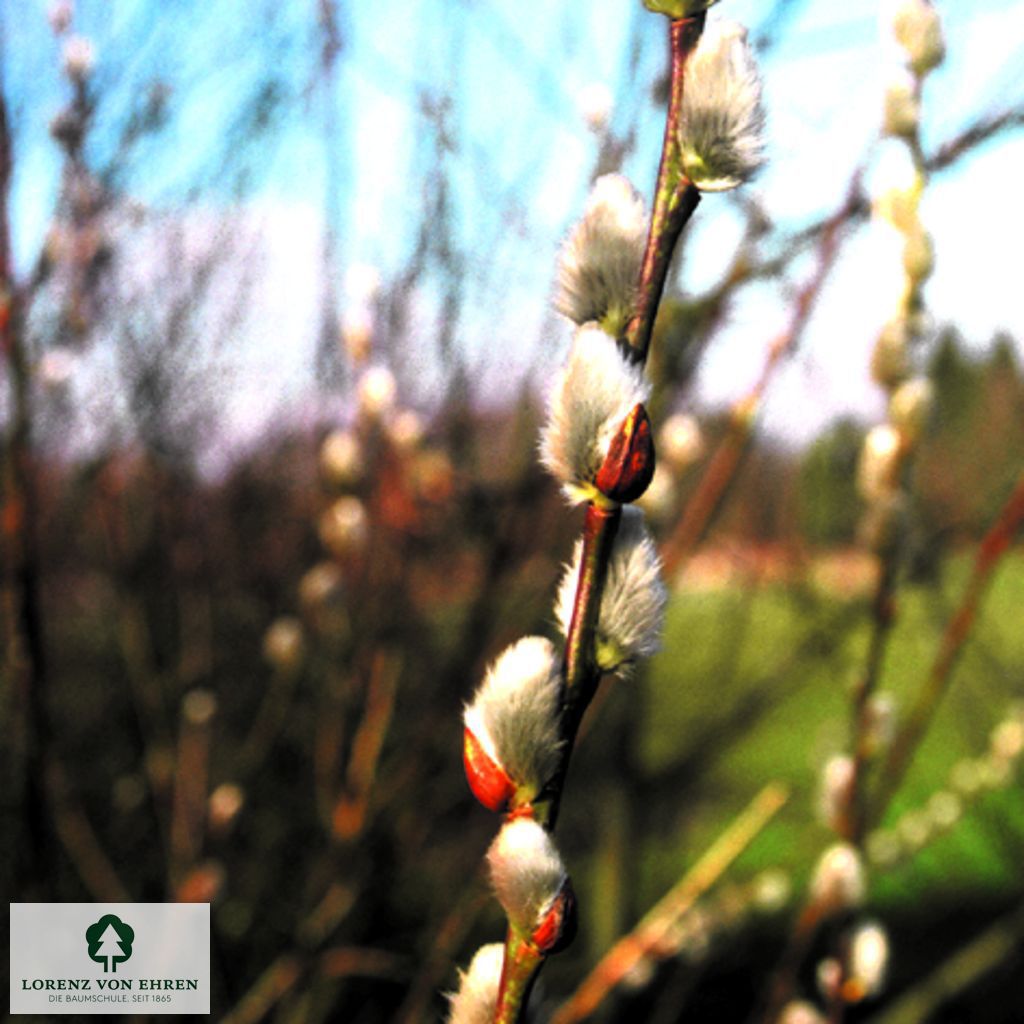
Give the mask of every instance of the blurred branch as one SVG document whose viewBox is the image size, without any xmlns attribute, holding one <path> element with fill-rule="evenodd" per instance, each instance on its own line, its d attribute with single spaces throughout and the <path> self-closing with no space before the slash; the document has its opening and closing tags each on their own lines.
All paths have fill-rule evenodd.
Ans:
<svg viewBox="0 0 1024 1024">
<path fill-rule="evenodd" d="M 45 768 L 50 740 L 45 694 L 46 664 L 39 590 L 39 553 L 35 530 L 38 519 L 31 448 L 31 375 L 24 334 L 25 297 L 15 281 L 11 235 L 10 212 L 13 148 L 5 94 L 0 88 L 0 346 L 7 369 L 11 403 L 4 441 L 2 512 L 1 518 L 5 572 L 4 610 L 5 614 L 4 661 L 12 712 L 15 790 L 21 803 L 21 820 L 26 822 L 27 849 L 21 849 L 18 867 L 36 885 L 45 885 L 52 873 L 49 830 L 44 820 L 48 803 L 45 782 Z"/>
<path fill-rule="evenodd" d="M 924 168 L 931 173 L 945 170 L 983 143 L 1008 131 L 1024 127 L 1024 107 L 1015 107 L 998 114 L 982 114 L 961 131 L 944 142 L 929 156 L 924 158 Z M 793 259 L 807 248 L 816 244 L 840 211 L 836 211 L 786 235 L 782 235 L 778 253 L 751 265 L 744 279 L 769 278 L 778 275 Z M 871 213 L 871 199 L 859 186 L 850 192 L 844 205 L 845 218 L 854 224 L 864 219 Z"/>
<path fill-rule="evenodd" d="M 997 114 L 982 115 L 960 133 L 943 143 L 925 162 L 926 169 L 931 172 L 945 169 L 977 146 L 1007 130 L 1024 126 L 1024 107 L 1015 107 Z"/>
<path fill-rule="evenodd" d="M 255 1024 L 265 1018 L 279 1001 L 298 983 L 304 972 L 305 967 L 303 959 L 297 954 L 285 954 L 278 957 L 261 975 L 246 995 L 237 1003 L 235 1007 L 222 1017 L 222 1024 Z"/>
<path fill-rule="evenodd" d="M 36 529 L 39 515 L 32 450 L 31 366 L 24 330 L 30 291 L 19 287 L 15 279 L 9 215 L 13 159 L 13 148 L 5 94 L 0 88 L 0 350 L 7 365 L 12 404 L 4 440 L 2 526 L 5 568 L 5 658 L 14 723 L 15 791 L 20 796 L 22 817 L 27 826 L 17 865 L 29 883 L 29 892 L 53 884 L 55 869 L 51 838 L 54 833 L 94 898 L 110 900 L 127 899 L 126 892 L 89 821 L 75 799 L 62 764 L 53 746 L 46 702 L 47 668 L 40 591 L 40 556 Z"/>
<path fill-rule="evenodd" d="M 930 672 L 896 736 L 879 776 L 879 788 L 871 809 L 872 820 L 880 821 L 890 800 L 901 784 L 906 773 L 948 686 L 954 666 L 975 623 L 982 602 L 995 569 L 1012 542 L 1024 519 L 1024 474 L 1022 474 L 995 522 L 983 539 L 978 549 L 971 574 L 957 610 L 948 621 Z"/>
<path fill-rule="evenodd" d="M 336 801 L 332 818 L 334 835 L 343 841 L 350 841 L 359 835 L 364 828 L 380 755 L 393 712 L 398 678 L 401 671 L 402 658 L 392 652 L 378 651 L 373 659 L 363 715 L 353 738 L 343 792 Z"/>
<path fill-rule="evenodd" d="M 183 699 L 178 750 L 175 766 L 173 799 L 170 834 L 169 891 L 175 893 L 200 852 L 206 816 L 209 762 L 212 733 L 211 724 L 216 712 L 216 700 L 212 693 L 202 690 L 193 690 Z"/>
<path fill-rule="evenodd" d="M 840 232 L 849 220 L 851 207 L 861 188 L 862 171 L 858 170 L 851 179 L 845 201 L 826 222 L 818 243 L 817 264 L 813 274 L 796 296 L 788 327 L 771 342 L 760 376 L 748 393 L 733 406 L 726 434 L 713 455 L 695 492 L 689 501 L 677 526 L 662 548 L 666 576 L 670 578 L 701 541 L 734 477 L 751 438 L 757 412 L 777 367 L 798 345 L 838 254 Z"/>
<path fill-rule="evenodd" d="M 285 726 L 290 705 L 299 676 L 294 666 L 275 665 L 262 700 L 254 716 L 252 724 L 241 745 L 238 755 L 237 774 L 241 777 L 249 776 L 271 753 L 275 741 Z"/>
<path fill-rule="evenodd" d="M 718 879 L 756 837 L 788 799 L 788 794 L 781 785 L 774 783 L 765 787 L 673 888 L 651 909 L 631 932 L 622 938 L 610 949 L 568 1000 L 555 1012 L 550 1024 L 573 1024 L 592 1015 L 615 987 L 642 961 L 656 952 L 673 926 Z"/>
<path fill-rule="evenodd" d="M 387 951 L 350 946 L 331 947 L 322 953 L 319 960 L 319 972 L 321 976 L 334 979 L 358 976 L 395 980 L 407 972 L 408 965 L 402 957 Z"/>
<path fill-rule="evenodd" d="M 55 758 L 50 758 L 46 768 L 48 803 L 52 804 L 53 822 L 58 838 L 86 888 L 94 900 L 102 902 L 128 902 L 131 898 L 109 858 L 100 844 L 92 825 L 75 799 L 63 765 Z"/>
<path fill-rule="evenodd" d="M 311 985 L 319 978 L 340 979 L 351 977 L 364 977 L 394 980 L 406 974 L 409 966 L 403 957 L 386 951 L 354 946 L 338 946 L 329 948 L 318 954 L 312 952 L 283 954 L 275 959 L 238 1003 L 222 1019 L 222 1024 L 255 1024 L 267 1017 L 278 1004 L 302 982 Z"/>
</svg>

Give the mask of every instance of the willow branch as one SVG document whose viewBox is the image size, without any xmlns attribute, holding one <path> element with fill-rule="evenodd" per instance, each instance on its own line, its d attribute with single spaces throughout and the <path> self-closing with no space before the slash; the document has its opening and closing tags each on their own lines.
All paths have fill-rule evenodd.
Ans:
<svg viewBox="0 0 1024 1024">
<path fill-rule="evenodd" d="M 705 18 L 703 12 L 695 17 L 670 21 L 669 32 L 671 78 L 670 97 L 650 226 L 637 286 L 635 313 L 627 326 L 624 341 L 640 366 L 646 361 L 653 326 L 677 240 L 700 200 L 698 191 L 681 173 L 679 133 L 685 64 L 703 29 Z M 559 765 L 554 777 L 534 805 L 534 815 L 548 830 L 554 828 L 578 729 L 584 713 L 598 687 L 601 674 L 594 659 L 595 631 L 611 553 L 622 512 L 618 505 L 590 502 L 587 507 L 583 532 L 583 552 L 564 656 L 562 713 L 560 717 L 563 741 Z M 522 1018 L 531 989 L 545 958 L 528 942 L 523 942 L 510 928 L 506 943 L 504 964 L 494 1024 L 514 1024 Z"/>
<path fill-rule="evenodd" d="M 777 784 L 771 784 L 763 789 L 729 827 L 690 869 L 644 917 L 630 933 L 622 937 L 602 958 L 572 996 L 555 1012 L 550 1024 L 574 1024 L 593 1014 L 611 991 L 642 961 L 661 945 L 666 935 L 680 918 L 706 893 L 759 834 L 789 798 L 784 788 Z"/>
<path fill-rule="evenodd" d="M 635 313 L 627 327 L 625 339 L 640 364 L 646 360 L 656 315 L 664 289 L 669 267 L 678 239 L 700 201 L 700 191 L 680 172 L 680 128 L 685 64 L 703 29 L 706 15 L 702 12 L 695 17 L 671 21 L 669 33 L 671 80 L 667 115 L 649 233 L 639 280 Z"/>
<path fill-rule="evenodd" d="M 995 114 L 983 115 L 965 129 L 942 144 L 925 162 L 926 170 L 933 172 L 947 168 L 972 149 L 1007 130 L 1024 126 L 1024 107 L 1017 107 Z"/>
</svg>

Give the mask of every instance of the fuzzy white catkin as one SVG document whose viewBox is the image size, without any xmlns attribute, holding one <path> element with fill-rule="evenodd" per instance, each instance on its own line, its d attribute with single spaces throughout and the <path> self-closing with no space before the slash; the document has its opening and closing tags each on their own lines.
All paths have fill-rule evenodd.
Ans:
<svg viewBox="0 0 1024 1024">
<path fill-rule="evenodd" d="M 548 832 L 532 818 L 518 818 L 506 822 L 491 845 L 487 855 L 491 881 L 498 899 L 512 925 L 522 931 L 532 931 L 549 908 L 567 880 L 566 870 Z"/>
<path fill-rule="evenodd" d="M 414 409 L 404 409 L 397 413 L 387 424 L 388 437 L 394 446 L 400 451 L 406 453 L 411 452 L 420 445 L 424 436 L 424 426 L 421 417 Z"/>
<path fill-rule="evenodd" d="M 778 1024 L 825 1024 L 825 1017 L 810 1003 L 802 1000 L 788 1003 L 783 1009 L 778 1020 Z"/>
<path fill-rule="evenodd" d="M 460 973 L 458 990 L 449 995 L 449 1012 L 447 1024 L 491 1024 L 496 1006 L 504 958 L 504 946 L 498 942 L 481 947 L 474 956 L 467 971 Z"/>
<path fill-rule="evenodd" d="M 1008 717 L 999 722 L 992 730 L 990 737 L 990 749 L 993 756 L 1011 761 L 1019 757 L 1024 750 L 1024 723 L 1012 717 Z"/>
<path fill-rule="evenodd" d="M 820 858 L 813 874 L 810 886 L 813 900 L 827 913 L 858 906 L 864 899 L 866 884 L 864 869 L 860 855 L 854 847 L 847 843 L 837 843 L 827 849 Z"/>
<path fill-rule="evenodd" d="M 74 36 L 67 39 L 64 45 L 62 57 L 65 74 L 74 82 L 84 82 L 92 73 L 95 62 L 95 48 L 90 40 L 81 36 Z"/>
<path fill-rule="evenodd" d="M 560 687 L 560 659 L 552 643 L 543 637 L 526 637 L 507 648 L 490 668 L 464 715 L 465 724 L 491 759 L 501 767 L 517 786 L 535 795 L 553 774 L 557 765 L 560 743 L 557 717 Z"/>
<path fill-rule="evenodd" d="M 889 418 L 908 445 L 914 445 L 920 440 L 932 411 L 934 400 L 934 390 L 931 382 L 926 378 L 913 378 L 900 385 L 892 394 L 889 405 Z"/>
<path fill-rule="evenodd" d="M 280 671 L 291 671 L 298 667 L 302 659 L 304 647 L 304 636 L 301 624 L 298 619 L 290 616 L 282 616 L 273 622 L 264 635 L 263 648 L 264 657 L 269 664 Z"/>
<path fill-rule="evenodd" d="M 920 119 L 920 102 L 915 92 L 913 82 L 901 78 L 889 84 L 885 92 L 883 130 L 887 136 L 907 138 L 911 137 L 917 132 Z"/>
<path fill-rule="evenodd" d="M 564 493 L 573 502 L 588 500 L 596 493 L 593 481 L 607 453 L 611 441 L 632 409 L 648 399 L 649 388 L 641 369 L 628 361 L 615 341 L 594 324 L 587 324 L 576 330 L 567 364 L 557 376 L 549 403 L 548 418 L 541 435 L 540 452 L 543 464 L 562 484 Z"/>
<path fill-rule="evenodd" d="M 880 424 L 872 428 L 866 435 L 857 470 L 857 485 L 860 496 L 871 503 L 892 493 L 897 488 L 902 450 L 902 441 L 899 431 L 890 424 Z"/>
<path fill-rule="evenodd" d="M 876 922 L 870 921 L 859 924 L 851 938 L 849 948 L 848 972 L 852 979 L 859 983 L 865 996 L 873 996 L 879 994 L 884 986 L 889 960 L 889 944 L 887 935 L 883 927 Z"/>
<path fill-rule="evenodd" d="M 37 377 L 44 386 L 53 389 L 58 389 L 66 386 L 74 375 L 79 364 L 79 356 L 69 348 L 63 347 L 57 347 L 44 352 L 38 364 Z"/>
<path fill-rule="evenodd" d="M 384 415 L 390 411 L 394 405 L 397 392 L 397 385 L 393 374 L 385 366 L 375 366 L 367 370 L 360 379 L 358 386 L 358 402 L 360 410 L 366 415 L 372 418 Z"/>
<path fill-rule="evenodd" d="M 910 361 L 908 345 L 910 338 L 910 327 L 904 318 L 894 318 L 884 325 L 876 341 L 872 351 L 870 368 L 873 379 L 883 387 L 890 391 L 897 387 L 907 376 L 910 370 Z"/>
<path fill-rule="evenodd" d="M 321 541 L 328 550 L 338 557 L 348 557 L 361 550 L 366 541 L 369 529 L 369 521 L 365 507 L 359 499 L 353 496 L 344 496 L 333 502 L 322 514 L 318 523 L 318 530 Z"/>
<path fill-rule="evenodd" d="M 764 114 L 761 98 L 761 82 L 754 55 L 747 41 L 746 28 L 727 19 L 708 23 L 685 67 L 681 107 L 680 142 L 684 172 L 693 184 L 703 191 L 721 191 L 734 188 L 749 180 L 764 163 Z"/>
<path fill-rule="evenodd" d="M 693 415 L 679 412 L 672 415 L 665 421 L 658 435 L 657 451 L 659 458 L 663 458 L 675 469 L 682 470 L 694 462 L 702 454 L 704 442 L 699 423 Z"/>
<path fill-rule="evenodd" d="M 661 577 L 661 564 L 656 547 L 645 526 L 643 512 L 628 506 L 623 509 L 609 564 L 596 630 L 596 657 L 600 668 L 605 671 L 613 671 L 642 657 L 648 657 L 659 651 L 667 598 L 667 593 Z M 578 542 L 572 562 L 566 567 L 560 584 L 555 612 L 564 636 L 568 633 L 578 581 L 582 544 Z"/>
<path fill-rule="evenodd" d="M 602 82 L 595 81 L 587 84 L 577 93 L 576 100 L 579 111 L 585 123 L 589 129 L 597 134 L 603 133 L 607 128 L 613 105 L 613 96 L 609 87 Z"/>
<path fill-rule="evenodd" d="M 578 325 L 593 321 L 600 322 L 609 334 L 619 334 L 625 327 L 632 313 L 637 283 L 646 243 L 647 219 L 642 201 L 626 178 L 618 174 L 609 174 L 598 178 L 592 189 L 582 218 L 572 230 L 562 248 L 558 264 L 558 285 L 554 303 L 557 310 Z"/>
<path fill-rule="evenodd" d="M 843 755 L 835 755 L 827 761 L 822 772 L 819 808 L 824 822 L 831 827 L 835 827 L 849 806 L 855 775 L 854 761 L 851 757 Z"/>
<path fill-rule="evenodd" d="M 897 41 L 905 50 L 909 65 L 916 74 L 923 75 L 940 64 L 945 56 L 945 47 L 939 14 L 932 4 L 926 0 L 902 0 L 893 15 L 893 30 Z"/>
<path fill-rule="evenodd" d="M 349 486 L 357 482 L 364 469 L 362 445 L 359 439 L 353 431 L 345 429 L 338 429 L 331 432 L 325 437 L 320 450 L 320 464 L 323 475 L 331 484 L 341 487 Z"/>
</svg>

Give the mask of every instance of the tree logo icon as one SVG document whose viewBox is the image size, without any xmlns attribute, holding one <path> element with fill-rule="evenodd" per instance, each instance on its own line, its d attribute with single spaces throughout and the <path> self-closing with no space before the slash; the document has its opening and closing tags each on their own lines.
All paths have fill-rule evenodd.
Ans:
<svg viewBox="0 0 1024 1024">
<path fill-rule="evenodd" d="M 134 930 L 115 915 L 107 914 L 87 928 L 85 935 L 88 945 L 88 953 L 91 960 L 104 964 L 104 973 L 111 972 L 116 973 L 117 965 L 126 961 L 132 956 L 132 945 L 135 935 Z"/>
</svg>

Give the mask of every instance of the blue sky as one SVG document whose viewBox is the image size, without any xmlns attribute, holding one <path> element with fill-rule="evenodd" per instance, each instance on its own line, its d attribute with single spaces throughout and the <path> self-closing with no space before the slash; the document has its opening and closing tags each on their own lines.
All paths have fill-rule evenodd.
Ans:
<svg viewBox="0 0 1024 1024">
<path fill-rule="evenodd" d="M 75 29 L 93 38 L 98 50 L 97 86 L 102 98 L 91 152 L 101 163 L 134 96 L 156 76 L 173 84 L 170 126 L 136 152 L 125 188 L 140 204 L 178 212 L 198 232 L 225 215 L 262 238 L 260 303 L 235 340 L 224 411 L 240 431 L 305 394 L 316 330 L 325 210 L 335 209 L 339 288 L 348 262 L 373 263 L 387 281 L 408 259 L 422 207 L 421 174 L 435 157 L 421 99 L 450 96 L 452 222 L 466 272 L 460 339 L 491 394 L 507 393 L 508 380 L 534 364 L 542 377 L 563 355 L 569 331 L 554 323 L 546 306 L 558 242 L 583 202 L 597 147 L 579 112 L 580 91 L 598 81 L 615 97 L 613 129 L 636 128 L 636 144 L 624 170 L 649 195 L 656 167 L 661 115 L 648 94 L 663 59 L 663 18 L 644 12 L 639 0 L 450 0 L 362 0 L 342 5 L 343 49 L 332 94 L 317 79 L 315 3 L 219 0 L 79 0 Z M 882 94 L 898 63 L 877 3 L 804 0 L 782 24 L 763 66 L 770 131 L 770 166 L 752 187 L 777 223 L 796 226 L 827 211 L 842 197 L 852 167 L 871 151 L 873 184 L 899 171 L 891 146 L 876 146 Z M 979 345 L 1003 328 L 1024 337 L 1012 240 L 1024 231 L 1024 215 L 1014 187 L 1024 171 L 1024 132 L 989 145 L 932 183 L 923 211 L 939 256 L 926 296 L 937 321 L 955 321 Z M 840 411 L 877 416 L 880 401 L 865 372 L 872 338 L 892 307 L 898 254 L 886 230 L 869 226 L 849 244 L 800 353 L 776 382 L 764 425 L 786 437 L 804 440 Z M 978 0 L 968 5 L 940 0 L 950 57 L 926 85 L 925 139 L 935 145 L 982 112 L 1024 103 L 1024 1 Z M 5 32 L 5 88 L 17 114 L 16 243 L 23 268 L 38 249 L 55 195 L 59 168 L 45 125 L 64 95 L 41 0 L 0 0 Z M 696 399 L 713 405 L 734 398 L 757 374 L 766 344 L 785 319 L 786 303 L 776 288 L 759 288 L 740 303 L 702 365 Z M 711 281 L 735 245 L 737 226 L 728 199 L 708 197 L 698 212 L 683 285 L 697 290 Z M 437 282 L 428 277 L 411 298 L 412 331 L 403 361 L 414 398 L 425 404 L 437 379 L 434 345 Z M 279 93 L 276 121 L 252 153 L 224 155 L 228 129 L 245 97 L 270 68 Z M 722 0 L 713 13 L 763 30 L 764 0 Z M 249 186 L 239 198 L 222 166 L 246 167 Z M 328 110 L 335 120 L 329 143 L 322 130 Z M 631 69 L 629 43 L 639 46 Z"/>
</svg>

